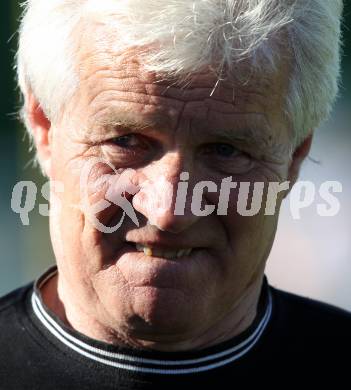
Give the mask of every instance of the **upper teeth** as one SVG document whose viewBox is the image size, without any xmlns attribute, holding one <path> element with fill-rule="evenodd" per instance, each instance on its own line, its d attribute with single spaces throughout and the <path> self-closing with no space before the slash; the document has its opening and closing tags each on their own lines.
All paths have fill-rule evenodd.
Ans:
<svg viewBox="0 0 351 390">
<path fill-rule="evenodd" d="M 138 251 L 143 252 L 147 256 L 154 256 L 166 258 L 170 259 L 173 258 L 179 258 L 181 257 L 190 255 L 192 248 L 185 249 L 171 250 L 165 250 L 158 248 L 153 248 L 139 244 L 136 244 L 136 248 Z"/>
</svg>

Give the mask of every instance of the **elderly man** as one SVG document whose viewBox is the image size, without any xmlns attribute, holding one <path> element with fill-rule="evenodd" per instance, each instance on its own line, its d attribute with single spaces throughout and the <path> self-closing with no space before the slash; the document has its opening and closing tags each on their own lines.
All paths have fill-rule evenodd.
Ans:
<svg viewBox="0 0 351 390">
<path fill-rule="evenodd" d="M 259 379 L 271 383 L 282 374 L 289 381 L 320 377 L 336 380 L 346 376 L 348 362 L 340 356 L 350 351 L 351 315 L 334 307 L 275 289 L 268 284 L 263 272 L 275 235 L 280 204 L 298 177 L 300 166 L 309 152 L 314 129 L 327 117 L 338 90 L 341 0 L 174 0 L 79 0 L 28 0 L 21 26 L 17 68 L 20 87 L 24 97 L 23 117 L 35 143 L 39 164 L 51 183 L 50 233 L 57 264 L 35 282 L 2 298 L 0 306 L 0 389 L 131 389 L 218 385 L 224 389 Z M 247 205 L 265 204 L 255 211 L 239 206 L 246 197 Z"/>
</svg>

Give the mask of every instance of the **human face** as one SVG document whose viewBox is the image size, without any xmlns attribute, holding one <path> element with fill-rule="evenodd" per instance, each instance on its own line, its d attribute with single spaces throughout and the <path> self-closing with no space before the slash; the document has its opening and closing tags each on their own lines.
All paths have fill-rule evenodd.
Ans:
<svg viewBox="0 0 351 390">
<path fill-rule="evenodd" d="M 97 51 L 95 45 L 82 47 L 79 60 L 79 89 L 68 105 L 60 123 L 52 124 L 50 179 L 64 183 L 64 192 L 53 197 L 54 206 L 59 198 L 62 207 L 59 213 L 51 217 L 51 234 L 59 271 L 59 288 L 69 317 L 80 311 L 95 324 L 109 329 L 123 339 L 136 339 L 156 343 L 164 339 L 180 342 L 206 332 L 234 314 L 252 286 L 259 290 L 265 263 L 274 239 L 278 215 L 264 216 L 264 208 L 253 217 L 243 217 L 236 212 L 237 192 L 231 191 L 227 215 L 194 216 L 187 204 L 184 215 L 174 215 L 174 197 L 170 208 L 157 215 L 153 201 L 162 196 L 163 189 L 156 186 L 147 186 L 130 197 L 140 223 L 138 227 L 127 217 L 120 228 L 112 234 L 104 234 L 92 224 L 84 207 L 76 207 L 81 204 L 80 177 L 83 168 L 91 158 L 103 158 L 109 164 L 97 164 L 91 171 L 90 180 L 96 180 L 104 174 L 113 174 L 112 166 L 120 173 L 129 168 L 133 169 L 132 184 L 140 185 L 147 180 L 156 183 L 162 178 L 174 185 L 174 196 L 181 172 L 189 172 L 188 205 L 195 184 L 201 181 L 212 181 L 219 187 L 223 179 L 229 177 L 238 182 L 279 182 L 288 179 L 290 138 L 289 131 L 282 109 L 287 86 L 282 72 L 276 76 L 254 77 L 244 86 L 233 81 L 221 82 L 214 88 L 217 79 L 206 69 L 194 75 L 186 89 L 168 82 L 144 69 L 135 52 L 117 53 L 105 48 Z M 136 250 L 135 243 L 168 250 L 192 247 L 191 255 L 170 259 L 163 255 L 148 256 Z M 100 222 L 107 226 L 119 220 L 122 212 L 117 206 L 112 206 L 98 215 Z M 90 185 L 88 201 L 92 204 L 104 198 L 106 190 L 105 186 L 94 189 Z M 219 193 L 206 192 L 203 198 L 205 203 L 217 205 Z"/>
</svg>

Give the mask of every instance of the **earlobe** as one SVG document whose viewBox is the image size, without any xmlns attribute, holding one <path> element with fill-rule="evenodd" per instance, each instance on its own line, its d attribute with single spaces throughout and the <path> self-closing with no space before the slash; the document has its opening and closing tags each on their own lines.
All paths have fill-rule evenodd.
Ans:
<svg viewBox="0 0 351 390">
<path fill-rule="evenodd" d="M 52 134 L 51 127 L 51 123 L 45 114 L 40 104 L 37 100 L 31 92 L 27 98 L 26 111 L 27 116 L 34 140 L 35 145 L 40 163 L 45 174 L 50 178 L 51 154 L 51 138 Z"/>
<path fill-rule="evenodd" d="M 292 156 L 291 162 L 290 163 L 288 175 L 288 179 L 290 182 L 290 190 L 297 180 L 299 176 L 300 169 L 303 162 L 308 155 L 310 151 L 312 143 L 313 137 L 313 133 L 312 133 L 298 146 L 297 146 Z"/>
</svg>

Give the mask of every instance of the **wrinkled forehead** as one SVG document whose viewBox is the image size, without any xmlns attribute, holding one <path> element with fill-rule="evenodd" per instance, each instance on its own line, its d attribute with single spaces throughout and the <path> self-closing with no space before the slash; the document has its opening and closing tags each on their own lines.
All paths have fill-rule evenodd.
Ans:
<svg viewBox="0 0 351 390">
<path fill-rule="evenodd" d="M 192 104 L 191 115 L 195 115 L 200 119 L 218 121 L 217 112 L 228 116 L 232 113 L 241 114 L 252 113 L 251 118 L 246 115 L 241 115 L 239 120 L 243 123 L 249 118 L 251 124 L 261 122 L 267 127 L 279 121 L 281 127 L 287 125 L 287 119 L 284 111 L 288 87 L 289 63 L 281 61 L 276 72 L 258 71 L 253 69 L 248 62 L 243 62 L 234 66 L 229 73 L 219 75 L 210 64 L 189 74 L 173 74 L 151 71 L 144 66 L 144 56 L 148 54 L 148 50 L 157 50 L 157 45 L 142 48 L 130 47 L 121 49 L 118 44 L 119 40 L 115 28 L 111 30 L 101 21 L 95 19 L 88 22 L 82 23 L 78 39 L 77 71 L 79 76 L 79 93 L 85 96 L 85 101 L 97 103 L 99 95 L 110 93 L 116 97 L 121 96 L 124 100 L 127 94 L 137 100 L 136 95 L 152 95 L 154 104 L 144 109 L 143 117 L 146 125 L 148 121 L 152 122 L 163 123 L 171 128 L 172 115 L 164 115 L 164 106 L 168 107 L 171 98 L 172 104 L 170 111 L 179 111 L 181 105 L 188 102 Z M 102 121 L 113 123 L 115 117 L 121 115 L 131 121 L 136 117 L 135 111 L 132 115 L 128 112 L 116 112 L 110 107 L 104 110 Z M 204 111 L 204 101 L 207 110 L 212 111 L 216 114 L 202 118 Z M 145 101 L 141 96 L 139 102 Z M 100 119 L 95 117 L 90 120 Z"/>
<path fill-rule="evenodd" d="M 91 75 L 100 71 L 110 71 L 117 78 L 137 77 L 140 82 L 177 88 L 184 94 L 191 89 L 205 87 L 210 90 L 210 96 L 216 97 L 220 92 L 226 96 L 226 100 L 232 101 L 236 93 L 253 93 L 264 100 L 269 96 L 270 100 L 275 100 L 275 104 L 279 100 L 285 99 L 288 90 L 289 74 L 289 65 L 286 61 L 280 65 L 274 73 L 255 69 L 248 64 L 243 62 L 235 66 L 229 71 L 225 69 L 220 73 L 210 64 L 205 65 L 200 69 L 196 69 L 192 73 L 186 72 L 170 73 L 153 71 L 144 65 L 145 58 L 148 50 L 158 50 L 153 47 L 147 48 L 127 48 L 119 51 L 117 44 L 111 45 L 109 39 L 105 40 L 104 35 L 100 40 L 96 35 L 89 39 L 89 35 L 85 35 L 80 44 L 77 56 L 77 69 L 80 82 L 84 81 Z"/>
</svg>

